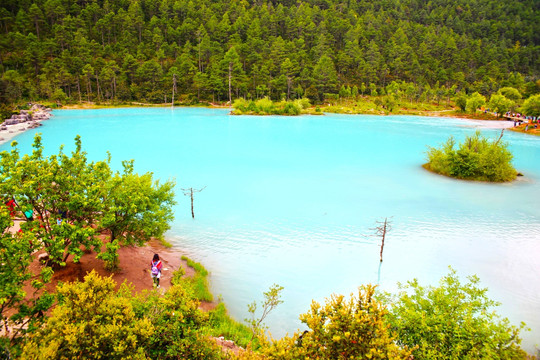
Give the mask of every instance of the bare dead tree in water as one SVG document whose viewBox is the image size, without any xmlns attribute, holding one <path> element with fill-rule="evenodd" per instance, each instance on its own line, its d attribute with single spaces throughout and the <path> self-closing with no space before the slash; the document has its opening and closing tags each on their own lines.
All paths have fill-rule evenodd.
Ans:
<svg viewBox="0 0 540 360">
<path fill-rule="evenodd" d="M 501 133 L 498 139 L 495 143 L 494 146 L 496 147 L 502 138 L 504 134 L 504 130 L 506 129 L 502 129 L 501 132 Z"/>
<path fill-rule="evenodd" d="M 188 188 L 183 188 L 181 189 L 183 192 L 185 196 L 190 196 L 191 200 L 191 208 L 192 218 L 194 218 L 194 193 L 196 193 L 200 192 L 206 188 L 206 186 L 204 186 L 204 187 L 200 189 Z"/>
<path fill-rule="evenodd" d="M 375 231 L 375 236 L 381 237 L 380 258 L 380 262 L 384 261 L 383 260 L 383 251 L 386 234 L 391 230 L 391 222 L 387 219 L 389 218 L 385 218 L 384 221 L 376 221 L 376 223 L 380 225 L 376 227 L 372 229 L 370 229 Z"/>
</svg>

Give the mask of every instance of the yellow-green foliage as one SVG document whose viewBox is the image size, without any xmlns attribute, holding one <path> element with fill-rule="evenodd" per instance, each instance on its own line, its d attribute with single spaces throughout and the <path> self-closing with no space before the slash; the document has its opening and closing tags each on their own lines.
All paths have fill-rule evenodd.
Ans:
<svg viewBox="0 0 540 360">
<path fill-rule="evenodd" d="M 256 110 L 257 111 L 261 113 L 264 113 L 271 114 L 273 109 L 274 105 L 272 101 L 266 97 L 260 99 L 255 102 Z"/>
<path fill-rule="evenodd" d="M 494 141 L 490 141 L 481 135 L 479 130 L 472 136 L 467 136 L 464 142 L 459 145 L 457 149 L 455 147 L 455 140 L 451 137 L 439 148 L 429 148 L 427 152 L 428 162 L 425 166 L 428 170 L 444 175 L 461 179 L 495 182 L 499 182 L 510 181 L 516 178 L 517 174 L 511 163 L 513 156 L 507 148 L 508 144 L 500 140 Z"/>
<path fill-rule="evenodd" d="M 274 102 L 266 97 L 255 101 L 252 100 L 248 101 L 244 99 L 236 99 L 233 104 L 234 109 L 233 113 L 237 115 L 247 114 L 264 115 L 298 115 L 302 113 L 306 113 L 310 105 L 309 99 L 305 98 L 292 101 L 286 101 Z"/>
<path fill-rule="evenodd" d="M 209 302 L 213 300 L 213 297 L 211 293 L 208 288 L 208 279 L 207 281 L 208 272 L 203 265 L 194 261 L 184 256 L 181 258 L 186 261 L 188 266 L 195 270 L 195 274 L 193 277 L 184 279 L 192 284 L 195 294 L 195 298 L 201 301 L 205 301 Z"/>
<path fill-rule="evenodd" d="M 387 294 L 387 303 L 391 305 L 388 321 L 398 334 L 399 344 L 413 348 L 414 360 L 445 359 L 527 359 L 526 354 L 520 347 L 519 331 L 525 328 L 523 322 L 519 328 L 511 325 L 506 318 L 502 319 L 495 312 L 493 308 L 499 304 L 487 297 L 487 289 L 479 287 L 479 279 L 475 276 L 468 277 L 468 283 L 461 283 L 454 269 L 450 269 L 450 273 L 441 279 L 439 286 L 421 286 L 416 280 L 410 281 L 404 286 L 400 286 L 401 291 L 394 295 Z"/>
<path fill-rule="evenodd" d="M 101 278 L 96 272 L 92 272 L 85 277 L 85 282 L 79 282 L 62 284 L 58 288 L 59 303 L 44 326 L 30 337 L 23 350 L 23 359 L 73 359 L 77 358 L 92 359 L 144 359 L 143 345 L 147 342 L 154 332 L 154 325 L 146 318 L 136 318 L 130 298 L 123 293 L 116 293 L 115 288 L 116 284 L 112 278 Z"/>
<path fill-rule="evenodd" d="M 215 308 L 209 312 L 209 322 L 208 326 L 204 331 L 209 335 L 218 337 L 223 335 L 226 339 L 234 341 L 238 346 L 247 347 L 252 339 L 252 332 L 249 327 L 232 319 L 228 314 L 225 306 L 223 303 L 219 303 Z M 258 344 L 257 338 L 253 343 Z"/>
<path fill-rule="evenodd" d="M 417 115 L 427 111 L 440 111 L 448 108 L 441 104 L 438 105 L 427 102 L 413 102 L 391 96 L 362 96 L 357 99 L 347 98 L 338 100 L 329 105 L 324 107 L 324 111 L 328 113 L 357 114 L 374 114 L 379 115 L 383 113 L 388 114 L 394 114 Z"/>
<path fill-rule="evenodd" d="M 146 356 L 152 359 L 198 359 L 202 360 L 221 359 L 222 355 L 221 351 L 213 341 L 207 337 L 202 328 L 208 324 L 208 315 L 199 309 L 199 302 L 196 298 L 192 285 L 189 281 L 176 279 L 174 284 L 162 297 L 158 291 L 145 292 L 135 299 L 135 308 L 140 317 L 144 316 L 149 318 L 155 329 L 145 349 Z"/>
<path fill-rule="evenodd" d="M 314 301 L 309 312 L 300 316 L 301 321 L 310 329 L 301 334 L 295 333 L 293 337 L 285 337 L 281 340 L 275 341 L 262 351 L 270 359 L 408 359 L 411 353 L 408 349 L 398 347 L 395 342 L 395 337 L 391 332 L 385 320 L 387 311 L 384 305 L 374 299 L 375 287 L 369 285 L 359 288 L 358 296 L 347 299 L 342 295 L 334 295 L 322 306 Z"/>
<path fill-rule="evenodd" d="M 29 337 L 23 349 L 22 359 L 198 359 L 203 360 L 222 359 L 223 354 L 214 342 L 206 336 L 203 327 L 208 325 L 208 315 L 199 309 L 199 301 L 195 298 L 192 284 L 186 281 L 178 281 L 163 295 L 158 291 L 145 291 L 134 298 L 131 288 L 124 284 L 117 293 L 116 284 L 111 278 L 103 278 L 93 272 L 85 276 L 85 282 L 59 285 L 57 292 L 59 303 L 44 326 Z"/>
</svg>

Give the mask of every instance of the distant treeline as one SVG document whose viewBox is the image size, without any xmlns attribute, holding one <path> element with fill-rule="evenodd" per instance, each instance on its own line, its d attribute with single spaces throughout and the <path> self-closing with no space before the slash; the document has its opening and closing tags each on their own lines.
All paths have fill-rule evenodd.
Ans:
<svg viewBox="0 0 540 360">
<path fill-rule="evenodd" d="M 2 0 L 0 7 L 0 103 L 12 103 L 27 99 L 46 99 L 62 101 L 138 101 L 159 103 L 170 101 L 174 87 L 177 99 L 184 102 L 207 101 L 223 101 L 240 97 L 255 99 L 267 96 L 272 99 L 309 97 L 314 102 L 324 101 L 325 94 L 337 94 L 342 86 L 357 88 L 360 94 L 386 88 L 393 81 L 412 84 L 411 97 L 419 98 L 425 91 L 454 88 L 458 91 L 488 95 L 505 85 L 521 89 L 525 98 L 540 91 L 540 16 L 537 0 L 436 0 L 427 2 L 420 0 L 310 0 L 256 1 L 248 0 Z"/>
</svg>

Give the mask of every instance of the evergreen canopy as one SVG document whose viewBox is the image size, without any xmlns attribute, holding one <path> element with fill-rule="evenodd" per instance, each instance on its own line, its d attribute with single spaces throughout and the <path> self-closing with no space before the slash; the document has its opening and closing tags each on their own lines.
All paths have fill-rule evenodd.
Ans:
<svg viewBox="0 0 540 360">
<path fill-rule="evenodd" d="M 233 69 L 232 97 L 259 98 L 267 96 L 273 99 L 308 96 L 313 100 L 321 100 L 325 93 L 336 93 L 342 85 L 381 88 L 394 81 L 414 83 L 418 94 L 427 86 L 453 87 L 489 95 L 504 85 L 526 89 L 525 98 L 537 92 L 540 67 L 540 14 L 535 0 L 506 1 L 500 0 L 441 0 L 426 2 L 418 0 L 353 1 L 335 0 L 282 1 L 168 0 L 31 0 L 25 1 L 5 0 L 0 7 L 1 102 L 8 103 L 23 99 L 39 99 L 100 101 L 104 100 L 162 102 L 170 100 L 174 76 L 177 80 L 177 92 L 185 96 L 180 100 L 229 100 L 229 69 Z M 229 56 L 233 47 L 237 56 Z"/>
</svg>

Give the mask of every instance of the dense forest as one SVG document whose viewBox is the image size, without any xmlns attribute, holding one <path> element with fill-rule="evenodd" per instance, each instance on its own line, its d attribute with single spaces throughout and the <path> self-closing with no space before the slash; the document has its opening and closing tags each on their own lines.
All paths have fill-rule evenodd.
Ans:
<svg viewBox="0 0 540 360">
<path fill-rule="evenodd" d="M 540 91 L 540 13 L 538 0 L 505 1 L 501 0 L 358 0 L 242 0 L 3 0 L 0 9 L 0 91 L 2 103 L 14 103 L 29 99 L 36 100 L 111 102 L 135 101 L 157 103 L 171 101 L 173 89 L 181 102 L 225 101 L 239 97 L 255 99 L 267 96 L 273 99 L 308 97 L 314 102 L 323 101 L 326 94 L 338 94 L 341 87 L 356 87 L 359 94 L 382 92 L 393 81 L 412 97 L 420 100 L 425 92 L 476 92 L 488 96 L 505 85 L 521 89 L 525 98 Z"/>
</svg>

